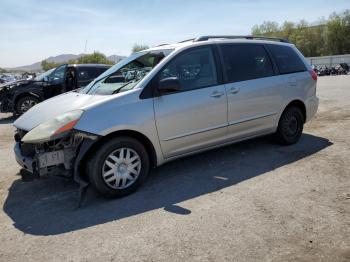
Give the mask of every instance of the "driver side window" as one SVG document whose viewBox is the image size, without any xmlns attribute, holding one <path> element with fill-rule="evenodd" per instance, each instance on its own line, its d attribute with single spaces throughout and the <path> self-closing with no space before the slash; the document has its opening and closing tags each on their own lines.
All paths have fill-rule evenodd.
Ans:
<svg viewBox="0 0 350 262">
<path fill-rule="evenodd" d="M 186 91 L 190 90 L 195 89 L 217 85 L 217 78 L 215 64 L 213 55 L 211 47 L 200 47 L 180 55 L 176 57 L 161 71 L 159 80 L 171 77 L 177 77 L 181 85 L 181 90 Z"/>
</svg>

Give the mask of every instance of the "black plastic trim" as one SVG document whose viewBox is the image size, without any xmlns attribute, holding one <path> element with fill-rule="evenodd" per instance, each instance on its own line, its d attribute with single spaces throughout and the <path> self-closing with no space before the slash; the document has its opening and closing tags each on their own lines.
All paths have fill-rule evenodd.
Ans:
<svg viewBox="0 0 350 262">
<path fill-rule="evenodd" d="M 245 35 L 241 36 L 237 35 L 208 35 L 206 36 L 201 36 L 193 40 L 196 42 L 205 41 L 206 41 L 210 39 L 220 38 L 227 39 L 237 39 L 260 40 L 270 40 L 277 41 L 285 43 L 289 43 L 289 41 L 287 39 L 275 37 L 256 36 L 250 35 Z"/>
</svg>

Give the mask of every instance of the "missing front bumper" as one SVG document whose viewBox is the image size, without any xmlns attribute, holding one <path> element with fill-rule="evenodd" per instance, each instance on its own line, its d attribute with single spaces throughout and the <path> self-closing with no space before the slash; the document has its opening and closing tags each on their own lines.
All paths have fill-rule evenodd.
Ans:
<svg viewBox="0 0 350 262">
<path fill-rule="evenodd" d="M 41 176 L 48 174 L 55 174 L 61 172 L 63 172 L 66 177 L 69 173 L 73 174 L 75 153 L 75 150 L 71 149 L 60 150 L 56 151 L 46 152 L 35 154 L 35 153 L 31 156 L 26 155 L 21 147 L 21 144 L 17 142 L 14 147 L 15 157 L 18 164 L 27 171 L 33 174 Z"/>
<path fill-rule="evenodd" d="M 57 141 L 52 141 L 41 144 L 30 144 L 22 143 L 21 140 L 24 134 L 19 132 L 15 136 L 16 143 L 14 149 L 16 161 L 22 167 L 29 172 L 40 176 L 52 173 L 64 173 L 64 176 L 74 175 L 75 180 L 80 183 L 82 179 L 77 177 L 79 175 L 79 167 L 83 158 L 93 144 L 97 141 L 99 137 L 91 134 L 73 131 L 70 136 Z"/>
<path fill-rule="evenodd" d="M 16 159 L 19 165 L 23 167 L 22 171 L 21 169 L 22 180 L 25 173 L 28 178 L 32 173 L 34 178 L 37 178 L 44 173 L 56 173 L 52 171 L 58 171 L 57 175 L 61 175 L 73 177 L 74 181 L 79 184 L 78 201 L 78 207 L 80 207 L 84 198 L 86 190 L 89 184 L 85 177 L 81 172 L 81 166 L 82 168 L 85 157 L 88 153 L 93 145 L 99 140 L 100 136 L 95 135 L 86 133 L 76 132 L 75 135 L 80 137 L 80 141 L 74 148 L 74 153 L 72 156 L 72 161 L 67 165 L 61 164 L 53 167 L 49 167 L 49 170 L 43 172 L 43 169 L 39 169 L 38 155 L 35 153 L 31 155 L 32 151 L 30 145 L 25 153 L 30 154 L 26 156 L 23 153 L 23 147 L 21 150 L 21 144 L 20 139 L 16 144 L 14 148 Z M 32 181 L 29 178 L 28 181 Z"/>
</svg>

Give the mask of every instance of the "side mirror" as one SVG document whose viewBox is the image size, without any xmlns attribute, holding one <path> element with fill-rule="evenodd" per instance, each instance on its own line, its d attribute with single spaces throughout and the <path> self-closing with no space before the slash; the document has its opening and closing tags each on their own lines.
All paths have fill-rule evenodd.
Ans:
<svg viewBox="0 0 350 262">
<path fill-rule="evenodd" d="M 180 91 L 181 89 L 181 85 L 179 79 L 176 77 L 168 77 L 170 78 L 165 78 L 159 81 L 158 87 L 158 91 L 163 92 L 161 93 L 176 91 Z"/>
</svg>

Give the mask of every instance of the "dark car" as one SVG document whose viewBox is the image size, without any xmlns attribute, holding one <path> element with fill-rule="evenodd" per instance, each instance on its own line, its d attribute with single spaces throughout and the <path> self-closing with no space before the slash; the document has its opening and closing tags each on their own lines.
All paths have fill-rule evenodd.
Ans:
<svg viewBox="0 0 350 262">
<path fill-rule="evenodd" d="M 14 81 L 0 86 L 0 112 L 12 112 L 15 114 L 21 115 L 36 104 L 47 99 L 60 94 L 66 92 L 86 86 L 94 79 L 108 69 L 111 66 L 100 64 L 84 64 L 70 65 L 66 64 L 50 70 L 31 80 L 24 80 Z"/>
</svg>

